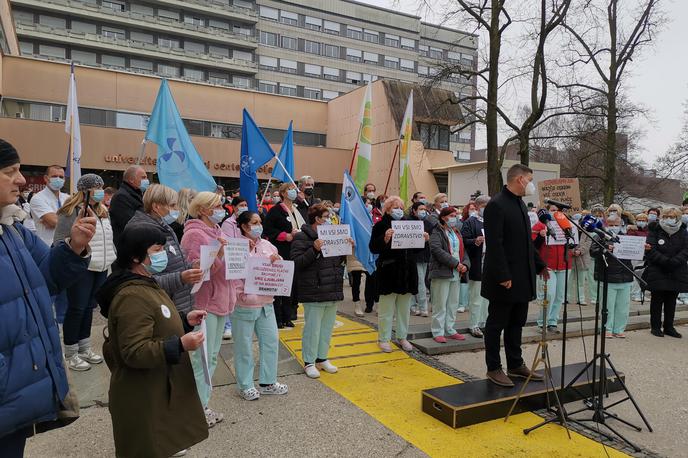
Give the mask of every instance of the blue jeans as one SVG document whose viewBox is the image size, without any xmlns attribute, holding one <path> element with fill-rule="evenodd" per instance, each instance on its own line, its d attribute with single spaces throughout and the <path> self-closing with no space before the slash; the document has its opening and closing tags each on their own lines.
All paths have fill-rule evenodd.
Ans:
<svg viewBox="0 0 688 458">
<path fill-rule="evenodd" d="M 65 317 L 68 307 L 67 293 L 65 289 L 55 296 L 51 297 L 54 307 L 56 319 L 58 323 L 63 324 Z"/>
<path fill-rule="evenodd" d="M 274 315 L 273 304 L 269 303 L 261 307 L 245 307 L 237 306 L 231 316 L 231 320 L 233 324 L 234 356 L 233 360 L 236 378 L 239 389 L 243 391 L 254 387 L 253 378 L 254 371 L 253 340 L 254 331 L 257 336 L 260 354 L 259 359 L 259 384 L 266 385 L 274 384 L 277 378 L 279 340 L 277 327 Z"/>
<path fill-rule="evenodd" d="M 303 303 L 304 309 L 304 318 L 305 322 L 302 337 L 302 359 L 306 365 L 327 360 L 333 330 L 336 319 L 336 314 L 338 302 L 313 302 L 311 303 Z"/>
<path fill-rule="evenodd" d="M 67 289 L 68 306 L 64 316 L 63 333 L 63 340 L 65 345 L 72 345 L 90 337 L 93 313 L 93 311 L 96 305 L 95 294 L 105 281 L 108 272 L 96 272 L 88 271 L 81 276 L 79 281 Z"/>
</svg>

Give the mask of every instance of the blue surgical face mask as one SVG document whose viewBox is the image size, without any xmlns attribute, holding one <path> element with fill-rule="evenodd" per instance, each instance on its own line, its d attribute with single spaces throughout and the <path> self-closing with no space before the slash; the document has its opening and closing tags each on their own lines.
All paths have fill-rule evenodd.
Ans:
<svg viewBox="0 0 688 458">
<path fill-rule="evenodd" d="M 366 209 L 369 211 L 367 212 L 372 212 L 373 208 L 372 204 L 366 204 Z"/>
<path fill-rule="evenodd" d="M 444 202 L 440 204 L 440 208 L 442 209 L 450 207 L 449 206 L 448 202 Z"/>
<path fill-rule="evenodd" d="M 451 217 L 447 220 L 447 224 L 452 227 L 456 227 L 457 226 L 459 222 L 457 217 Z"/>
<path fill-rule="evenodd" d="M 573 219 L 577 221 L 581 219 L 582 215 L 578 213 L 577 213 L 573 215 Z"/>
<path fill-rule="evenodd" d="M 149 187 L 150 183 L 151 182 L 147 179 L 142 179 L 139 187 L 142 192 L 145 192 L 148 187 Z"/>
<path fill-rule="evenodd" d="M 297 192 L 296 189 L 289 189 L 287 192 L 287 196 L 289 200 L 293 201 L 295 200 L 297 196 Z"/>
<path fill-rule="evenodd" d="M 153 253 L 148 256 L 152 264 L 148 265 L 144 264 L 144 266 L 149 273 L 154 274 L 163 272 L 166 269 L 168 262 L 167 252 L 164 250 L 157 252 Z"/>
<path fill-rule="evenodd" d="M 638 228 L 643 229 L 646 227 L 647 227 L 648 223 L 644 221 L 639 221 L 636 223 Z"/>
<path fill-rule="evenodd" d="M 280 203 L 281 199 L 280 197 L 272 197 L 272 202 L 273 204 L 277 204 Z"/>
<path fill-rule="evenodd" d="M 250 233 L 253 238 L 257 239 L 261 237 L 263 232 L 263 228 L 262 225 L 254 225 L 256 226 L 251 226 L 251 228 Z"/>
<path fill-rule="evenodd" d="M 57 191 L 61 190 L 64 185 L 65 181 L 64 178 L 57 177 L 53 177 L 49 179 L 48 187 L 52 190 Z"/>
<path fill-rule="evenodd" d="M 169 225 L 176 221 L 179 216 L 179 211 L 177 210 L 170 210 L 170 212 L 162 218 L 165 223 Z"/>
<path fill-rule="evenodd" d="M 682 223 L 687 224 L 688 224 L 688 214 L 683 214 L 681 218 Z"/>
<path fill-rule="evenodd" d="M 404 214 L 403 210 L 399 208 L 396 208 L 391 210 L 391 217 L 395 220 L 399 220 L 403 218 Z"/>
<path fill-rule="evenodd" d="M 675 218 L 666 218 L 662 220 L 663 223 L 671 227 L 678 225 L 677 219 Z"/>
<path fill-rule="evenodd" d="M 619 226 L 610 226 L 606 229 L 608 229 L 608 231 L 615 235 L 620 233 L 621 231 L 621 227 Z"/>
<path fill-rule="evenodd" d="M 91 196 L 92 199 L 96 202 L 100 202 L 103 200 L 105 195 L 104 190 L 100 189 L 96 189 L 98 190 L 94 190 Z"/>
<path fill-rule="evenodd" d="M 336 207 L 333 207 L 332 210 L 335 214 L 339 214 L 340 208 Z"/>
<path fill-rule="evenodd" d="M 420 199 L 420 201 L 422 204 L 427 206 L 428 204 L 428 200 L 424 198 L 425 199 Z"/>
<path fill-rule="evenodd" d="M 653 222 L 657 220 L 657 215 L 655 213 L 652 213 L 648 214 L 648 220 L 649 222 Z"/>
<path fill-rule="evenodd" d="M 479 214 L 479 212 L 477 211 L 470 211 L 469 214 L 470 217 L 477 217 Z"/>
<path fill-rule="evenodd" d="M 428 215 L 428 214 L 426 210 L 421 210 L 418 212 L 418 216 L 421 220 L 426 218 Z"/>
<path fill-rule="evenodd" d="M 246 211 L 248 211 L 248 207 L 241 206 L 236 208 L 236 213 L 237 217 Z"/>
<path fill-rule="evenodd" d="M 215 209 L 212 214 L 208 217 L 213 223 L 218 224 L 221 222 L 225 215 L 225 210 L 223 209 Z"/>
</svg>

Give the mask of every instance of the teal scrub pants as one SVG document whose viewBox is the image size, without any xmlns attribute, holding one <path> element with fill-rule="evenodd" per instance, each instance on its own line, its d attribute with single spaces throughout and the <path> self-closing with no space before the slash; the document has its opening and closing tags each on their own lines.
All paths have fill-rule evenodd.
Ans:
<svg viewBox="0 0 688 458">
<path fill-rule="evenodd" d="M 592 265 L 588 272 L 588 288 L 590 296 L 591 301 L 591 305 L 596 304 L 597 301 L 598 287 L 599 282 L 594 279 L 595 268 Z"/>
<path fill-rule="evenodd" d="M 586 288 L 586 284 L 589 280 L 588 269 L 583 270 L 575 267 L 575 264 L 570 270 L 568 288 L 568 302 L 572 304 L 583 304 L 590 303 L 590 297 L 589 288 Z M 587 290 L 588 294 L 585 294 Z"/>
<path fill-rule="evenodd" d="M 277 380 L 279 340 L 273 305 L 269 303 L 261 307 L 245 307 L 237 306 L 231 316 L 233 334 L 234 350 L 233 360 L 236 378 L 239 389 L 243 391 L 254 387 L 254 370 L 253 339 L 254 331 L 258 340 L 259 352 L 259 384 L 264 385 L 274 384 Z"/>
<path fill-rule="evenodd" d="M 464 311 L 470 307 L 470 297 L 467 283 L 463 283 L 460 287 L 459 298 L 459 309 Z"/>
<path fill-rule="evenodd" d="M 447 279 L 434 278 L 431 282 L 431 292 L 433 299 L 433 310 L 431 328 L 433 337 L 446 336 L 450 336 L 456 334 L 455 326 L 456 314 L 459 303 L 461 284 L 457 276 L 453 278 Z"/>
<path fill-rule="evenodd" d="M 624 332 L 628 321 L 630 304 L 630 298 L 632 282 L 625 283 L 609 283 L 607 297 L 608 317 L 606 325 L 606 330 L 615 334 L 620 334 Z"/>
<path fill-rule="evenodd" d="M 481 296 L 481 281 L 477 281 L 469 280 L 468 283 L 470 318 L 470 328 L 474 328 L 484 326 L 487 318 L 487 307 L 488 301 Z"/>
<path fill-rule="evenodd" d="M 547 326 L 557 326 L 560 312 L 564 299 L 564 290 L 566 275 L 566 270 L 549 270 L 550 277 L 547 281 L 548 294 L 547 297 L 549 302 L 547 318 Z M 541 302 L 544 298 L 543 280 L 538 276 L 538 298 Z M 539 326 L 543 326 L 543 319 L 542 312 L 542 308 L 537 322 Z"/>
<path fill-rule="evenodd" d="M 391 341 L 392 327 L 396 310 L 396 326 L 395 333 L 397 340 L 406 339 L 408 332 L 411 300 L 413 296 L 410 294 L 393 294 L 381 295 L 378 304 L 378 333 L 380 342 L 387 342 Z M 433 310 L 435 307 L 435 297 L 433 294 Z"/>
<path fill-rule="evenodd" d="M 425 279 L 428 266 L 428 263 L 422 262 L 415 263 L 417 267 L 418 281 L 418 294 L 413 297 L 411 303 L 412 308 L 416 308 L 418 312 L 427 312 L 428 310 L 427 287 L 426 289 Z"/>
<path fill-rule="evenodd" d="M 305 322 L 302 337 L 302 357 L 305 365 L 327 360 L 330 343 L 335 322 L 338 302 L 330 301 L 332 302 L 319 302 L 303 303 L 304 309 L 304 316 Z"/>
<path fill-rule="evenodd" d="M 223 332 L 227 316 L 220 316 L 212 313 L 208 313 L 205 320 L 206 322 L 207 333 L 205 337 L 207 344 L 207 349 L 208 367 L 211 378 L 212 379 L 217 363 L 218 354 L 221 346 Z M 205 409 L 208 405 L 209 399 L 212 391 L 212 387 L 206 383 L 204 375 L 201 351 L 197 350 L 191 352 L 191 360 L 200 400 Z M 195 331 L 200 330 L 200 326 L 196 326 Z"/>
</svg>

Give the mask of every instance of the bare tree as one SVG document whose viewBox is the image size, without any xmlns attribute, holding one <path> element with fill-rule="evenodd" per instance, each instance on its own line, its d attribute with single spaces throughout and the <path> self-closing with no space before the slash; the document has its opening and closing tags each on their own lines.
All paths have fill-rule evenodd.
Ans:
<svg viewBox="0 0 688 458">
<path fill-rule="evenodd" d="M 655 168 L 660 176 L 670 178 L 676 178 L 684 182 L 688 181 L 688 101 L 684 105 L 684 116 L 682 128 L 678 138 L 668 151 L 657 159 L 655 163 Z"/>
</svg>

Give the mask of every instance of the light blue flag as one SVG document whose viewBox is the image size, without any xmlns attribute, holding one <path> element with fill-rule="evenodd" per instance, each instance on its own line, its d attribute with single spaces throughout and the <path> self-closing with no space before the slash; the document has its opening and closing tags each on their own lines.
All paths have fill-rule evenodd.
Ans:
<svg viewBox="0 0 688 458">
<path fill-rule="evenodd" d="M 292 127 L 293 121 L 290 121 L 290 125 L 286 134 L 278 157 L 279 159 L 275 164 L 273 169 L 272 178 L 273 178 L 282 182 L 292 182 L 294 175 L 294 151 L 293 132 Z"/>
<path fill-rule="evenodd" d="M 216 183 L 195 148 L 184 125 L 169 88 L 167 81 L 163 78 L 149 122 L 145 138 L 157 144 L 157 171 L 160 183 L 178 191 L 182 188 L 191 188 L 197 191 L 215 191 Z"/>
<path fill-rule="evenodd" d="M 276 156 L 269 143 L 246 109 L 243 109 L 243 117 L 241 143 L 240 184 L 240 193 L 247 201 L 249 210 L 257 212 L 257 203 L 258 181 L 256 171 Z"/>
<path fill-rule="evenodd" d="M 372 231 L 373 221 L 365 206 L 364 202 L 357 189 L 352 178 L 346 170 L 344 174 L 341 201 L 341 206 L 339 215 L 341 224 L 349 224 L 352 237 L 355 243 L 355 250 L 354 255 L 367 271 L 371 275 L 375 270 L 375 262 L 376 256 L 371 253 L 369 247 Z"/>
</svg>

